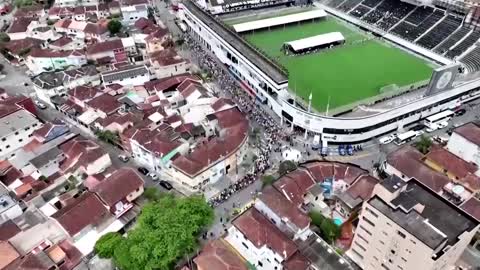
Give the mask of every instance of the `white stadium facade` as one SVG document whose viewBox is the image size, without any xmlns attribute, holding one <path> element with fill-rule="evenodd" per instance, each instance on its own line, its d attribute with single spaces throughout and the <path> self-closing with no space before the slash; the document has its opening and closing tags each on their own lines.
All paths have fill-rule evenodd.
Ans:
<svg viewBox="0 0 480 270">
<path fill-rule="evenodd" d="M 302 107 L 291 104 L 292 93 L 288 89 L 288 76 L 284 70 L 247 43 L 236 33 L 195 3 L 187 0 L 180 5 L 178 16 L 187 26 L 189 34 L 195 38 L 216 56 L 225 65 L 251 95 L 271 108 L 273 112 L 280 117 L 282 124 L 289 124 L 291 128 L 298 127 L 305 130 L 311 135 L 316 134 L 321 135 L 323 144 L 330 143 L 363 142 L 406 126 L 434 114 L 455 106 L 460 102 L 471 100 L 480 96 L 480 80 L 476 79 L 468 81 L 456 82 L 453 88 L 447 90 L 443 89 L 431 90 L 435 87 L 444 88 L 445 84 L 440 87 L 435 78 L 444 77 L 439 74 L 432 76 L 431 89 L 422 97 L 378 113 L 371 114 L 364 116 L 330 116 L 309 112 Z M 452 61 L 423 48 L 416 49 L 414 44 L 394 36 L 390 38 L 382 32 L 382 36 L 401 47 L 407 47 L 422 56 L 440 64 L 448 66 Z M 337 15 L 330 11 L 326 6 L 325 10 L 330 15 Z M 350 22 L 355 24 L 354 18 L 347 18 Z M 380 29 L 369 29 L 369 30 L 381 33 Z M 455 65 L 453 69 L 459 69 Z"/>
</svg>

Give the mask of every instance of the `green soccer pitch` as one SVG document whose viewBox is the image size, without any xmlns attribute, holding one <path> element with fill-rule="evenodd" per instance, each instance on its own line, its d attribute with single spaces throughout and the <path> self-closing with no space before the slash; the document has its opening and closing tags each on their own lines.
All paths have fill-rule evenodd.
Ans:
<svg viewBox="0 0 480 270">
<path fill-rule="evenodd" d="M 311 92 L 313 96 L 312 107 L 321 112 L 325 111 L 329 100 L 330 109 L 350 104 L 357 101 L 378 95 L 382 87 L 394 84 L 400 87 L 428 79 L 431 75 L 433 67 L 424 60 L 379 40 L 369 40 L 356 44 L 348 44 L 354 41 L 365 40 L 368 35 L 332 17 L 313 22 L 286 26 L 269 30 L 264 30 L 244 35 L 245 39 L 285 67 L 289 72 L 289 90 L 307 101 Z M 285 42 L 336 31 L 341 32 L 346 41 L 344 45 L 301 56 L 286 55 L 280 49 Z"/>
</svg>

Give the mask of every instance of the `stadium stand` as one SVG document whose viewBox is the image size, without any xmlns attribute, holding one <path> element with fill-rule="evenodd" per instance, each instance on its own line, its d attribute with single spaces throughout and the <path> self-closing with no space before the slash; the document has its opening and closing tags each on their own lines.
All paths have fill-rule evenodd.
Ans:
<svg viewBox="0 0 480 270">
<path fill-rule="evenodd" d="M 414 12 L 410 14 L 406 19 L 405 17 L 405 21 L 415 25 L 419 25 L 422 22 L 429 16 L 433 13 L 434 9 L 431 7 L 417 7 L 414 11 Z"/>
<path fill-rule="evenodd" d="M 370 8 L 366 7 L 361 4 L 359 5 L 349 13 L 351 15 L 355 17 L 360 18 L 366 14 L 370 11 Z"/>
<path fill-rule="evenodd" d="M 368 7 L 373 8 L 377 6 L 381 1 L 382 0 L 365 0 L 361 3 L 364 5 Z"/>
<path fill-rule="evenodd" d="M 411 4 L 394 0 L 384 0 L 380 5 L 376 7 L 375 11 L 381 15 L 384 19 L 378 23 L 378 27 L 384 30 L 387 30 L 397 23 L 415 9 L 415 6 L 411 5 Z M 375 20 L 378 15 L 371 14 L 372 20 Z M 365 18 L 365 21 L 367 21 L 367 18 Z"/>
<path fill-rule="evenodd" d="M 429 49 L 433 49 L 435 47 L 453 33 L 457 29 L 459 28 L 462 22 L 462 19 L 451 15 L 448 15 L 445 19 L 436 25 L 432 28 L 424 35 L 418 40 L 417 44 Z"/>
<path fill-rule="evenodd" d="M 440 10 L 435 10 L 432 14 L 425 19 L 421 20 L 415 19 L 416 22 L 421 21 L 418 25 L 415 25 L 410 22 L 402 22 L 394 28 L 393 28 L 392 32 L 401 36 L 407 39 L 407 40 L 414 41 L 418 38 L 424 33 L 426 32 L 440 20 L 445 16 L 444 11 Z M 406 20 L 411 16 L 409 16 L 404 20 Z"/>
<path fill-rule="evenodd" d="M 480 32 L 477 30 L 475 30 L 462 41 L 449 51 L 446 53 L 446 57 L 453 59 L 454 58 L 460 55 L 473 45 L 479 40 L 480 36 Z"/>
<path fill-rule="evenodd" d="M 377 21 L 377 26 L 381 29 L 387 31 L 396 24 L 400 21 L 400 19 L 396 17 L 390 15 L 386 15 L 388 16 L 383 17 L 383 19 L 378 22 Z"/>
<path fill-rule="evenodd" d="M 437 46 L 434 50 L 436 52 L 443 55 L 446 52 L 453 46 L 467 35 L 472 30 L 469 28 L 464 26 L 460 28 L 446 39 L 446 40 Z"/>
<path fill-rule="evenodd" d="M 480 47 L 475 47 L 474 49 L 469 52 L 459 60 L 465 64 L 466 68 L 471 72 L 479 71 L 480 69 Z"/>
<path fill-rule="evenodd" d="M 339 5 L 338 8 L 339 9 L 345 12 L 347 12 L 354 8 L 356 6 L 362 1 L 360 0 L 347 0 Z"/>
</svg>

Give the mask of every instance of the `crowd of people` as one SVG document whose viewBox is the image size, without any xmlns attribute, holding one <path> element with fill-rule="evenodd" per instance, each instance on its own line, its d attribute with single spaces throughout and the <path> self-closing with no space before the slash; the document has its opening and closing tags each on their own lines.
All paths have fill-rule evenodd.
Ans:
<svg viewBox="0 0 480 270">
<path fill-rule="evenodd" d="M 261 104 L 259 104 L 241 88 L 228 72 L 195 41 L 189 35 L 184 36 L 185 43 L 189 46 L 193 56 L 201 69 L 210 71 L 217 84 L 221 89 L 220 94 L 235 101 L 239 109 L 246 114 L 253 126 L 259 126 L 262 130 L 263 138 L 259 140 L 257 147 L 259 151 L 254 163 L 252 171 L 234 183 L 230 185 L 217 195 L 209 200 L 210 205 L 217 206 L 228 200 L 234 194 L 250 185 L 271 167 L 270 161 L 270 157 L 272 150 L 278 148 L 285 135 L 281 130 L 279 126 L 267 111 L 263 109 Z"/>
</svg>

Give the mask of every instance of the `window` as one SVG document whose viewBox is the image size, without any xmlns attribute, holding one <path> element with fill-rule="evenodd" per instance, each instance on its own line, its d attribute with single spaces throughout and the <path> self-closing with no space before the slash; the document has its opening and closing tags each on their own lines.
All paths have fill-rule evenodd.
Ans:
<svg viewBox="0 0 480 270">
<path fill-rule="evenodd" d="M 377 218 L 379 216 L 369 208 L 367 206 L 366 211 L 368 212 L 373 215 L 373 216 Z"/>
<path fill-rule="evenodd" d="M 36 123 L 32 125 L 32 127 L 36 127 L 37 125 L 37 123 Z"/>
<path fill-rule="evenodd" d="M 374 227 L 375 227 L 375 224 L 367 218 L 364 216 L 363 215 L 362 219 L 371 226 Z"/>
<path fill-rule="evenodd" d="M 390 270 L 389 268 L 382 263 L 381 265 L 383 269 Z"/>
<path fill-rule="evenodd" d="M 381 240 L 378 241 L 383 245 L 386 245 L 384 244 L 386 243 Z"/>
<path fill-rule="evenodd" d="M 405 262 L 407 262 L 407 260 L 403 257 L 400 258 Z"/>
<path fill-rule="evenodd" d="M 3 138 L 0 140 L 5 141 L 6 141 L 6 138 Z"/>
<path fill-rule="evenodd" d="M 9 147 L 10 149 L 10 145 L 6 145 L 7 150 Z"/>
<path fill-rule="evenodd" d="M 366 238 L 365 238 L 361 235 L 357 233 L 357 236 L 368 244 L 369 243 L 367 239 L 366 241 Z"/>
<path fill-rule="evenodd" d="M 248 248 L 247 243 L 246 245 L 243 241 L 242 244 L 247 250 Z"/>
<path fill-rule="evenodd" d="M 397 234 L 403 238 L 406 238 L 406 235 L 403 233 L 399 231 L 397 231 Z"/>
<path fill-rule="evenodd" d="M 366 251 L 366 248 L 361 245 L 357 242 L 354 243 L 361 249 L 361 250 Z"/>
<path fill-rule="evenodd" d="M 19 135 L 19 132 L 18 131 L 13 134 L 18 135 Z"/>
<path fill-rule="evenodd" d="M 379 259 L 375 256 L 372 257 L 377 261 L 379 261 Z"/>
<path fill-rule="evenodd" d="M 368 234 L 369 234 L 371 237 L 372 233 L 366 229 L 362 226 L 360 225 L 359 227 L 363 230 Z"/>
<path fill-rule="evenodd" d="M 396 251 L 392 249 L 391 252 L 393 254 L 397 253 L 396 252 Z"/>
<path fill-rule="evenodd" d="M 362 260 L 364 258 L 357 250 L 353 248 L 352 250 L 354 254 L 361 258 Z"/>
<path fill-rule="evenodd" d="M 17 140 L 20 142 L 21 142 L 24 140 L 22 139 Z"/>
<path fill-rule="evenodd" d="M 415 246 L 416 242 L 415 241 L 410 239 L 410 240 Z"/>
<path fill-rule="evenodd" d="M 263 267 L 263 265 L 261 261 L 258 261 L 258 266 Z"/>
<path fill-rule="evenodd" d="M 24 129 L 26 130 L 24 131 L 28 131 L 30 128 L 30 127 L 28 127 Z"/>
</svg>

